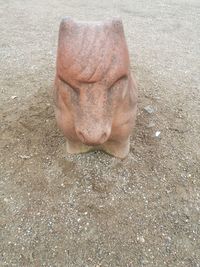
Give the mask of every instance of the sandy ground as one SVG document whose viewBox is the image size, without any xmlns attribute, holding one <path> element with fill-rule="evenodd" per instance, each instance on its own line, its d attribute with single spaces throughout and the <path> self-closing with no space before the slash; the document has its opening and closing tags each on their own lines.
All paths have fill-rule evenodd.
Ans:
<svg viewBox="0 0 200 267">
<path fill-rule="evenodd" d="M 1 138 L 0 171 L 0 225 L 1 229 L 0 250 L 0 266 L 47 266 L 108 267 L 167 266 L 200 267 L 200 74 L 199 64 L 200 52 L 200 5 L 198 0 L 169 0 L 83 1 L 79 0 L 9 1 L 0 0 L 0 89 L 1 93 L 0 106 L 0 134 Z M 51 93 L 55 70 L 55 59 L 58 29 L 61 18 L 67 15 L 84 20 L 99 20 L 113 16 L 121 16 L 123 20 L 133 69 L 137 79 L 139 92 L 139 108 L 137 126 L 133 133 L 130 154 L 125 160 L 116 159 L 100 152 L 89 153 L 85 155 L 71 156 L 65 154 L 65 140 L 56 126 L 53 110 Z M 143 108 L 152 104 L 155 113 L 149 114 Z M 161 132 L 159 138 L 155 137 L 156 130 Z"/>
</svg>

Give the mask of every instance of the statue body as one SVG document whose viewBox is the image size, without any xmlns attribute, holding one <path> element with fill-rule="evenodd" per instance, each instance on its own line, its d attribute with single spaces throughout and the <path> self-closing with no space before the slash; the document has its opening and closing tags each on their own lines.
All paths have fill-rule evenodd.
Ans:
<svg viewBox="0 0 200 267">
<path fill-rule="evenodd" d="M 128 154 L 130 145 L 130 135 L 136 119 L 137 101 L 137 95 L 136 86 L 130 70 L 129 56 L 124 34 L 122 22 L 117 19 L 110 20 L 103 22 L 77 22 L 69 18 L 64 18 L 60 25 L 57 55 L 57 61 L 54 94 L 56 119 L 59 127 L 64 134 L 67 140 L 67 153 L 80 153 L 95 150 L 102 150 L 116 157 L 123 158 Z"/>
</svg>

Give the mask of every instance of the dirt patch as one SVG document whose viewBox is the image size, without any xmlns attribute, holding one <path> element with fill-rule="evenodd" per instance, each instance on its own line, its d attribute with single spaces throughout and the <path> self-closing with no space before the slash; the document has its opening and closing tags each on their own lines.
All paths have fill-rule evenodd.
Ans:
<svg viewBox="0 0 200 267">
<path fill-rule="evenodd" d="M 14 3 L 4 3 L 4 10 L 10 11 L 10 18 L 2 17 L 3 38 L 1 39 L 2 57 L 5 63 L 2 67 L 2 74 L 1 125 L 0 129 L 1 143 L 0 168 L 1 168 L 0 201 L 1 220 L 0 265 L 5 266 L 125 266 L 129 267 L 136 266 L 200 266 L 200 232 L 199 218 L 200 196 L 199 188 L 200 166 L 200 132 L 199 109 L 200 105 L 199 80 L 194 71 L 197 67 L 195 59 L 197 53 L 192 50 L 189 55 L 190 47 L 184 37 L 191 25 L 195 25 L 196 20 L 182 20 L 185 14 L 185 5 L 178 4 L 179 16 L 178 20 L 179 26 L 166 31 L 167 18 L 173 18 L 174 6 L 160 3 L 159 10 L 154 3 L 150 9 L 146 1 L 138 1 L 134 13 L 128 7 L 132 4 L 128 0 L 126 9 L 118 3 L 118 9 L 124 19 L 131 56 L 135 57 L 133 71 L 136 75 L 139 92 L 139 107 L 137 124 L 131 139 L 131 151 L 126 159 L 120 160 L 100 152 L 95 152 L 74 156 L 65 154 L 65 140 L 57 128 L 54 116 L 51 92 L 54 73 L 54 59 L 50 52 L 51 46 L 50 39 L 55 39 L 57 35 L 57 27 L 54 33 L 47 25 L 55 25 L 59 20 L 59 16 L 70 11 L 73 16 L 78 11 L 81 19 L 83 9 L 91 7 L 94 13 L 93 19 L 101 17 L 101 13 L 111 6 L 106 2 L 99 8 L 89 2 L 78 10 L 79 1 L 75 1 L 63 11 L 67 4 L 61 1 L 35 5 L 35 9 L 28 3 L 24 9 L 21 0 Z M 185 60 L 180 68 L 179 61 L 179 49 L 184 54 Z M 165 43 L 166 34 L 171 37 L 174 48 Z M 166 12 L 163 19 L 157 24 L 160 9 Z M 44 41 L 33 49 L 31 44 L 35 39 L 39 43 L 42 37 Z M 150 104 L 154 111 L 151 115 L 143 109 Z M 4 34 L 9 25 L 13 31 L 13 36 Z M 190 65 L 192 71 L 185 74 L 186 62 Z M 192 29 L 189 37 L 192 41 L 196 33 Z M 189 10 L 193 15 L 196 11 L 191 3 Z M 31 31 L 23 31 L 26 21 Z M 15 48 L 9 48 L 11 37 Z M 132 52 L 133 49 L 140 52 L 140 57 Z M 148 40 L 153 42 L 155 50 L 149 45 Z M 144 39 L 146 35 L 153 36 L 151 40 Z M 185 46 L 179 47 L 179 37 Z M 137 34 L 134 44 L 129 41 Z M 168 57 L 164 54 L 162 49 L 169 51 Z M 32 48 L 34 52 L 32 62 L 30 60 Z M 158 62 L 156 52 L 161 57 Z M 24 50 L 19 52 L 20 44 Z M 142 24 L 144 33 L 140 33 Z M 162 42 L 158 37 L 162 34 Z M 174 61 L 174 53 L 178 62 Z M 177 26 L 177 20 L 172 23 Z M 160 132 L 158 137 L 155 132 Z"/>
</svg>

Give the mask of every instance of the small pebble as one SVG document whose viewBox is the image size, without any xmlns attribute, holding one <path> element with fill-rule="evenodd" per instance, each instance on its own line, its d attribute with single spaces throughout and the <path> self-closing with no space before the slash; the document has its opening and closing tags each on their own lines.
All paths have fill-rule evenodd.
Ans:
<svg viewBox="0 0 200 267">
<path fill-rule="evenodd" d="M 145 242 L 145 240 L 143 236 L 139 236 L 138 235 L 137 240 L 143 243 Z"/>
<path fill-rule="evenodd" d="M 161 132 L 160 131 L 156 131 L 155 136 L 158 137 L 160 136 Z"/>
<path fill-rule="evenodd" d="M 147 113 L 151 114 L 155 112 L 155 110 L 151 105 L 147 105 L 149 106 L 144 107 L 144 109 Z"/>
<path fill-rule="evenodd" d="M 30 159 L 30 156 L 23 155 L 19 155 L 20 158 L 23 159 Z"/>
<path fill-rule="evenodd" d="M 147 126 L 147 128 L 151 128 L 155 126 L 155 123 L 154 122 L 150 122 Z"/>
</svg>

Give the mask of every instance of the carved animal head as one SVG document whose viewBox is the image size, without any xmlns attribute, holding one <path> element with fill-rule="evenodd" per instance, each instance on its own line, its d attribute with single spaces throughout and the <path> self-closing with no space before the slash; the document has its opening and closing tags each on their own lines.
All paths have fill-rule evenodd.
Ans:
<svg viewBox="0 0 200 267">
<path fill-rule="evenodd" d="M 89 145 L 100 145 L 107 141 L 112 135 L 112 128 L 117 126 L 119 123 L 124 123 L 127 119 L 127 113 L 130 105 L 131 93 L 129 89 L 132 83 L 130 75 L 128 50 L 126 45 L 122 23 L 120 20 L 116 19 L 103 22 L 94 22 L 90 23 L 84 22 L 76 22 L 69 18 L 64 18 L 61 23 L 59 33 L 57 56 L 56 91 L 55 89 L 57 112 L 57 121 L 67 137 L 71 140 L 77 140 L 77 138 L 83 143 Z"/>
</svg>

